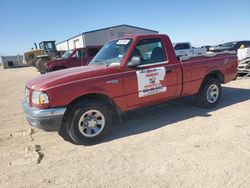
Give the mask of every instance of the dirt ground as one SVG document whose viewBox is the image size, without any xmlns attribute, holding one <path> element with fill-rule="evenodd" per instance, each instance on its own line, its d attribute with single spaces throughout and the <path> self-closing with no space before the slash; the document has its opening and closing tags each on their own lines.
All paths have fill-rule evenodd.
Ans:
<svg viewBox="0 0 250 188">
<path fill-rule="evenodd" d="M 25 81 L 39 74 L 32 67 L 4 70 L 0 66 L 0 180 L 0 187 L 133 187 L 250 187 L 250 79 L 237 80 L 223 87 L 223 94 L 219 106 L 212 110 L 201 109 L 178 101 L 173 101 L 148 108 L 131 112 L 123 117 L 124 122 L 120 125 L 114 127 L 111 136 L 101 144 L 90 146 L 78 146 L 66 141 L 56 132 L 45 132 L 36 128 L 31 129 L 25 118 L 21 104 L 23 98 Z"/>
</svg>

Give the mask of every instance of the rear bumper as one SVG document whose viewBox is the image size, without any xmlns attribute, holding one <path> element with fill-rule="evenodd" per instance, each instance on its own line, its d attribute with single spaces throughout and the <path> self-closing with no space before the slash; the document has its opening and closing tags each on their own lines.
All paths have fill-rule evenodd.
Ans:
<svg viewBox="0 0 250 188">
<path fill-rule="evenodd" d="M 66 108 L 60 108 L 42 109 L 42 110 L 32 107 L 30 107 L 26 101 L 23 101 L 23 108 L 26 114 L 26 117 L 30 125 L 35 127 L 43 129 L 47 131 L 57 131 L 60 129 L 65 111 L 66 111 Z"/>
</svg>

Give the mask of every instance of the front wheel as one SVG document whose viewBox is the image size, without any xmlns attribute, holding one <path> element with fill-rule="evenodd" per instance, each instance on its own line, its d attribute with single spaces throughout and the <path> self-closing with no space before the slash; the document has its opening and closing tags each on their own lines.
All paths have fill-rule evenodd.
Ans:
<svg viewBox="0 0 250 188">
<path fill-rule="evenodd" d="M 36 67 L 38 71 L 42 74 L 46 73 L 46 62 L 50 61 L 48 59 L 40 58 L 39 58 L 36 63 Z"/>
<path fill-rule="evenodd" d="M 218 103 L 221 96 L 221 87 L 220 83 L 217 79 L 211 78 L 206 81 L 205 81 L 200 90 L 197 96 L 198 105 L 201 107 L 207 108 L 211 108 L 215 107 Z"/>
<path fill-rule="evenodd" d="M 100 141 L 106 136 L 107 136 L 109 132 L 112 125 L 112 113 L 105 105 L 98 101 L 92 100 L 85 100 L 80 103 L 73 106 L 70 110 L 68 118 L 66 127 L 68 134 L 72 140 L 76 142 L 78 144 L 85 144 L 87 145 L 96 143 Z"/>
</svg>

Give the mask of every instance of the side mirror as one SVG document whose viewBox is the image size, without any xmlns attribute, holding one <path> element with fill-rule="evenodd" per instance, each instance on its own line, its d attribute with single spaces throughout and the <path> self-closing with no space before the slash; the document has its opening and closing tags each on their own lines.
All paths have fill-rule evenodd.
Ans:
<svg viewBox="0 0 250 188">
<path fill-rule="evenodd" d="M 141 65 L 142 61 L 141 62 L 141 57 L 137 56 L 133 56 L 131 59 L 131 60 L 128 65 L 128 66 L 133 68 L 134 67 L 139 67 L 137 66 Z"/>
</svg>

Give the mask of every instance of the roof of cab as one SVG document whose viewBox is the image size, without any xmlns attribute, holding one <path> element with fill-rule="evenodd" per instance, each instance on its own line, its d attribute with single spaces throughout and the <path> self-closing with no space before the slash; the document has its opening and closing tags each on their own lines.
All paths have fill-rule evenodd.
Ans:
<svg viewBox="0 0 250 188">
<path fill-rule="evenodd" d="M 130 35 L 126 35 L 122 37 L 115 39 L 113 40 L 122 39 L 127 39 L 131 38 L 134 39 L 147 38 L 151 38 L 156 37 L 156 38 L 160 36 L 168 36 L 165 34 L 135 34 L 137 35 L 132 34 Z"/>
</svg>

